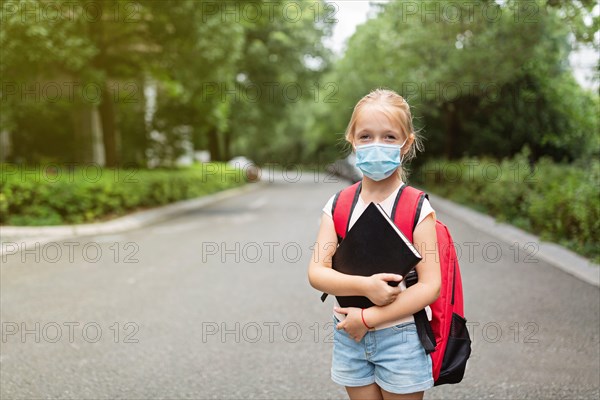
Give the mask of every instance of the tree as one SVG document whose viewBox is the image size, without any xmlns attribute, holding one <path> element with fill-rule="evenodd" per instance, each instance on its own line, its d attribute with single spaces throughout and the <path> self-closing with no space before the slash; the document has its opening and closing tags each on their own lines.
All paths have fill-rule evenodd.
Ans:
<svg viewBox="0 0 600 400">
<path fill-rule="evenodd" d="M 259 2 L 263 12 L 254 18 L 243 18 L 245 41 L 242 56 L 238 61 L 235 85 L 236 96 L 231 105 L 237 111 L 232 115 L 230 127 L 226 133 L 227 143 L 234 143 L 236 150 L 245 153 L 258 161 L 280 161 L 302 153 L 302 133 L 308 126 L 291 128 L 292 114 L 305 111 L 304 102 L 321 102 L 319 95 L 319 79 L 329 66 L 330 52 L 323 44 L 323 38 L 330 34 L 334 21 L 331 16 L 331 10 L 324 1 L 263 1 Z"/>
<path fill-rule="evenodd" d="M 563 21 L 557 10 L 551 7 L 540 7 L 545 3 L 526 2 L 538 6 L 536 14 L 526 13 L 521 3 L 482 1 L 474 8 L 473 4 L 439 1 L 407 2 L 398 1 L 381 5 L 377 16 L 358 28 L 343 59 L 336 66 L 343 106 L 335 108 L 346 110 L 336 123 L 339 128 L 347 123 L 352 105 L 372 88 L 379 86 L 391 87 L 405 96 L 412 106 L 416 127 L 427 127 L 427 153 L 454 158 L 464 155 L 490 155 L 499 157 L 514 154 L 525 144 L 531 144 L 534 159 L 546 152 L 558 159 L 565 157 L 572 159 L 580 155 L 582 148 L 597 142 L 597 123 L 594 118 L 593 101 L 589 102 L 590 95 L 576 85 L 567 61 L 571 48 L 568 40 L 570 29 Z M 562 97 L 568 92 L 570 99 Z"/>
<path fill-rule="evenodd" d="M 74 141 L 66 139 L 72 132 L 73 126 L 69 123 L 71 119 L 69 110 L 79 108 L 87 101 L 82 95 L 82 81 L 74 82 L 73 77 L 85 71 L 84 66 L 89 63 L 95 53 L 94 45 L 80 35 L 85 26 L 82 20 L 74 16 L 66 18 L 43 14 L 40 8 L 43 4 L 32 0 L 4 1 L 0 10 L 0 75 L 2 79 L 2 90 L 0 120 L 0 130 L 7 132 L 12 139 L 13 147 L 12 158 L 18 160 L 38 161 L 42 158 L 61 158 L 65 161 L 78 161 L 66 150 L 73 150 L 70 144 Z"/>
<path fill-rule="evenodd" d="M 223 93 L 234 85 L 236 72 L 235 67 L 241 55 L 241 51 L 244 41 L 244 27 L 240 23 L 224 21 L 225 8 L 239 3 L 218 3 L 211 1 L 188 1 L 184 2 L 157 2 L 152 5 L 161 12 L 162 18 L 155 25 L 157 32 L 161 32 L 164 55 L 160 62 L 161 73 L 157 75 L 161 83 L 161 96 L 155 123 L 158 129 L 177 141 L 176 131 L 183 125 L 191 126 L 194 146 L 199 147 L 207 146 L 213 159 L 220 160 L 227 156 L 225 144 L 220 137 L 223 132 L 227 130 L 231 112 L 231 101 Z M 164 25 L 168 26 L 165 33 L 161 31 Z"/>
<path fill-rule="evenodd" d="M 148 35 L 148 26 L 153 17 L 141 1 L 121 2 L 117 0 L 94 1 L 82 0 L 60 0 L 50 3 L 27 0 L 5 3 L 3 9 L 1 36 L 2 46 L 1 74 L 25 85 L 49 81 L 70 82 L 74 84 L 72 96 L 61 98 L 62 103 L 74 111 L 79 104 L 90 103 L 98 105 L 101 123 L 106 166 L 117 166 L 120 162 L 116 120 L 117 104 L 123 91 L 127 92 L 129 83 L 137 82 L 150 65 L 157 50 L 156 40 Z M 21 100 L 6 105 L 9 121 L 5 121 L 10 128 L 11 111 L 20 108 Z M 37 100 L 51 108 L 52 99 L 42 96 Z M 98 89 L 91 99 L 85 88 Z"/>
</svg>

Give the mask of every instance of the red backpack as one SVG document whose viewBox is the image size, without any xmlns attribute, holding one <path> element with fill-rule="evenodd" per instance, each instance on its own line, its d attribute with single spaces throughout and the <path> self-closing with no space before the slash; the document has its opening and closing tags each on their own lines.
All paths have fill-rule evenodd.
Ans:
<svg viewBox="0 0 600 400">
<path fill-rule="evenodd" d="M 439 298 L 430 305 L 433 320 L 429 321 L 424 309 L 414 314 L 418 334 L 425 351 L 432 357 L 434 385 L 459 383 L 464 375 L 467 360 L 471 352 L 471 342 L 464 317 L 462 284 L 459 265 L 451 236 L 447 227 L 437 219 L 436 224 L 437 243 L 441 270 L 441 288 Z M 429 198 L 427 194 L 403 183 L 398 192 L 390 217 L 407 238 L 412 242 L 414 229 L 417 224 L 424 199 Z M 362 180 L 337 193 L 333 200 L 332 212 L 335 229 L 338 236 L 338 244 L 344 238 L 348 230 L 351 213 L 357 203 L 362 185 Z M 419 280 L 414 269 L 403 278 L 408 288 Z M 323 302 L 328 294 L 323 294 L 322 298 Z"/>
</svg>

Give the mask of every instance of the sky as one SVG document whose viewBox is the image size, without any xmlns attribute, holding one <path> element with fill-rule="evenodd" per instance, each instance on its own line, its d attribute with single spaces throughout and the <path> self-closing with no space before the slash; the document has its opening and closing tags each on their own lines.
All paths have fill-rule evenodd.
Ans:
<svg viewBox="0 0 600 400">
<path fill-rule="evenodd" d="M 335 13 L 330 16 L 338 20 L 338 21 L 334 28 L 333 34 L 331 40 L 325 43 L 337 54 L 341 54 L 344 49 L 345 42 L 355 31 L 357 26 L 366 21 L 368 17 L 369 1 L 350 1 L 328 0 L 327 2 L 333 5 L 336 9 Z"/>
<path fill-rule="evenodd" d="M 327 0 L 328 3 L 333 4 L 336 9 L 329 17 L 339 20 L 334 28 L 333 34 L 331 39 L 324 43 L 338 55 L 343 53 L 347 39 L 355 32 L 357 26 L 365 22 L 369 16 L 370 1 L 354 0 Z M 570 63 L 574 71 L 574 75 L 577 81 L 584 87 L 598 90 L 598 82 L 592 83 L 593 71 L 599 56 L 596 51 L 590 48 L 585 48 L 572 53 L 569 58 Z M 596 7 L 594 11 L 597 15 L 599 7 Z M 382 0 L 378 3 L 386 2 L 386 0 Z"/>
</svg>

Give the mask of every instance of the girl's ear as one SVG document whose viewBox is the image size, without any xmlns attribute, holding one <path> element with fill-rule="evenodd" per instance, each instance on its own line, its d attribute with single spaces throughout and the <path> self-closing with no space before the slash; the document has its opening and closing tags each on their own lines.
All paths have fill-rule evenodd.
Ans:
<svg viewBox="0 0 600 400">
<path fill-rule="evenodd" d="M 354 141 L 355 140 L 348 140 L 348 141 L 350 144 L 353 152 L 356 152 L 356 147 Z"/>
<path fill-rule="evenodd" d="M 405 154 L 409 152 L 412 145 L 415 139 L 415 136 L 412 132 L 408 137 L 405 146 L 402 148 L 401 153 L 401 154 Z"/>
</svg>

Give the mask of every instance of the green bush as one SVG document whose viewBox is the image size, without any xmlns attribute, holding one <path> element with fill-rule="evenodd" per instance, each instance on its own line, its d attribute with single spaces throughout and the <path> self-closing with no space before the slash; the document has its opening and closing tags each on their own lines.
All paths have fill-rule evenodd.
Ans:
<svg viewBox="0 0 600 400">
<path fill-rule="evenodd" d="M 440 160 L 431 160 L 422 165 L 412 178 L 429 191 L 486 213 L 501 221 L 507 222 L 540 236 L 542 240 L 553 241 L 595 261 L 600 262 L 600 248 L 597 243 L 600 232 L 600 161 L 596 160 L 592 161 L 585 167 L 570 164 L 556 163 L 549 158 L 542 158 L 532 165 L 528 161 L 529 151 L 527 147 L 512 158 L 506 158 L 499 161 L 488 158 L 475 159 L 465 158 L 456 161 Z"/>
<path fill-rule="evenodd" d="M 103 169 L 97 168 L 92 172 L 82 168 L 69 169 L 55 166 L 37 167 L 22 167 L 6 164 L 1 164 L 0 201 L 0 223 L 10 225 L 27 225 L 31 226 L 88 223 L 121 215 L 134 210 L 152 207 L 204 195 L 247 183 L 243 172 L 221 163 L 208 163 L 186 168 L 163 170 Z"/>
</svg>

